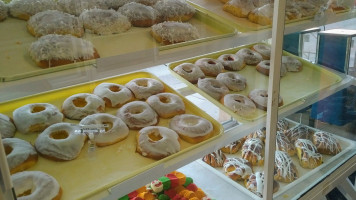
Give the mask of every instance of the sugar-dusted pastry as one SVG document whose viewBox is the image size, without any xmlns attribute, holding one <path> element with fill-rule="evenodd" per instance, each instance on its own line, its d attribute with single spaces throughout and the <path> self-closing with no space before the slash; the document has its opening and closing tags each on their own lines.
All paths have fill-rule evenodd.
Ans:
<svg viewBox="0 0 356 200">
<path fill-rule="evenodd" d="M 267 111 L 268 94 L 267 90 L 261 89 L 254 89 L 249 93 L 248 97 L 255 103 L 257 108 Z M 278 106 L 282 106 L 283 104 L 283 99 L 280 95 L 279 98 Z"/>
<path fill-rule="evenodd" d="M 271 25 L 272 24 L 273 16 L 274 5 L 273 3 L 269 3 L 257 8 L 256 8 L 249 13 L 248 18 L 250 21 L 263 26 Z"/>
<path fill-rule="evenodd" d="M 243 117 L 249 117 L 253 116 L 254 113 L 255 115 L 256 107 L 253 101 L 251 100 L 246 96 L 239 94 L 233 93 L 231 94 L 227 94 L 223 96 L 220 100 L 221 103 L 238 115 L 242 116 Z"/>
<path fill-rule="evenodd" d="M 308 127 L 301 124 L 298 125 L 290 129 L 285 132 L 286 135 L 289 139 L 292 144 L 294 144 L 295 143 L 297 139 L 311 139 L 313 131 L 309 128 Z"/>
<path fill-rule="evenodd" d="M 263 58 L 261 54 L 251 49 L 246 48 L 242 48 L 236 52 L 236 55 L 244 59 L 244 62 L 248 65 L 256 65 L 263 60 Z"/>
<path fill-rule="evenodd" d="M 217 150 L 213 152 L 206 155 L 202 158 L 203 161 L 213 167 L 222 167 L 226 159 L 226 155 L 220 150 Z"/>
<path fill-rule="evenodd" d="M 199 79 L 197 84 L 199 89 L 200 89 L 216 100 L 220 100 L 223 96 L 229 93 L 229 89 L 223 84 L 217 80 L 213 78 L 205 78 L 203 79 Z"/>
<path fill-rule="evenodd" d="M 238 152 L 239 148 L 240 150 L 242 146 L 245 141 L 245 138 L 242 138 L 238 140 L 229 144 L 224 146 L 224 147 L 221 148 L 222 152 L 229 154 L 233 154 Z"/>
<path fill-rule="evenodd" d="M 210 76 L 215 77 L 223 71 L 224 67 L 221 61 L 217 60 L 218 59 L 208 58 L 201 58 L 195 61 L 195 65 L 199 67 L 204 73 L 206 76 Z"/>
<path fill-rule="evenodd" d="M 179 21 L 183 22 L 187 21 L 193 17 L 195 13 L 195 8 L 184 0 L 158 0 L 153 6 L 160 14 L 162 21 Z"/>
<path fill-rule="evenodd" d="M 335 155 L 341 152 L 341 148 L 340 144 L 334 136 L 330 133 L 325 132 L 321 131 L 317 131 L 313 134 L 312 138 L 313 144 L 316 146 L 319 153 L 330 155 Z"/>
<path fill-rule="evenodd" d="M 0 1 L 0 21 L 1 21 L 5 20 L 8 16 L 8 6 L 2 1 Z"/>
<path fill-rule="evenodd" d="M 297 168 L 290 157 L 286 152 L 280 151 L 276 151 L 275 153 L 275 157 L 274 176 L 274 180 L 284 182 L 289 183 L 295 180 L 299 177 Z"/>
<path fill-rule="evenodd" d="M 58 8 L 57 4 L 55 0 L 44 0 L 38 1 L 40 0 L 12 0 L 8 5 L 10 15 L 17 18 L 25 20 L 28 20 L 31 16 L 36 14 L 36 13 L 48 10 L 55 10 Z"/>
<path fill-rule="evenodd" d="M 302 70 L 303 66 L 302 62 L 298 60 L 298 59 L 291 56 L 282 56 L 282 65 L 283 63 L 286 67 L 287 71 L 292 72 L 298 72 Z"/>
<path fill-rule="evenodd" d="M 95 8 L 102 9 L 108 9 L 108 6 L 105 1 L 101 0 L 58 0 L 58 4 L 60 9 L 65 12 L 74 15 L 79 16 L 83 11 Z"/>
<path fill-rule="evenodd" d="M 247 179 L 253 172 L 252 166 L 250 162 L 248 160 L 241 158 L 227 158 L 224 163 L 223 167 L 226 175 L 230 178 L 235 181 Z"/>
<path fill-rule="evenodd" d="M 219 73 L 216 78 L 218 80 L 221 82 L 232 91 L 236 91 L 235 92 L 244 90 L 246 87 L 246 83 L 247 81 L 245 77 L 235 72 L 222 72 L 224 73 Z"/>
<path fill-rule="evenodd" d="M 289 156 L 292 156 L 296 154 L 296 150 L 294 144 L 295 143 L 291 143 L 287 136 L 282 132 L 278 131 L 277 130 L 276 139 L 276 149 L 280 151 L 284 151 L 284 152 L 288 153 Z"/>
<path fill-rule="evenodd" d="M 35 15 L 31 16 L 27 23 L 27 29 L 32 35 L 36 37 L 40 37 L 44 35 L 53 34 L 58 34 L 63 35 L 70 34 L 77 37 L 82 37 L 84 33 L 83 23 L 79 18 L 73 15 L 56 10 L 47 10 L 42 12 L 36 13 Z"/>
<path fill-rule="evenodd" d="M 252 46 L 251 49 L 261 54 L 263 58 L 263 59 L 268 60 L 270 59 L 271 53 L 271 47 L 269 45 L 265 44 L 256 44 Z"/>
<path fill-rule="evenodd" d="M 127 17 L 133 26 L 142 27 L 149 27 L 155 24 L 160 22 L 159 14 L 158 11 L 150 6 L 147 6 L 139 3 L 133 2 L 131 2 L 124 5 L 118 9 L 118 13 L 119 12 Z"/>
<path fill-rule="evenodd" d="M 243 158 L 251 162 L 253 166 L 262 166 L 264 163 L 264 145 L 262 141 L 258 138 L 248 138 L 250 139 L 246 139 L 246 140 L 242 147 L 242 158 Z"/>
<path fill-rule="evenodd" d="M 304 168 L 314 169 L 323 163 L 323 158 L 321 154 L 317 152 L 317 148 L 316 147 L 310 140 L 304 139 L 298 139 L 295 143 L 295 148 L 296 146 L 297 153 L 299 160 L 300 165 Z"/>
<path fill-rule="evenodd" d="M 35 61 L 38 66 L 42 68 L 46 68 L 58 66 L 72 63 L 82 61 L 88 60 L 95 59 L 100 57 L 98 53 L 91 42 L 83 39 L 68 35 L 49 34 L 41 37 L 36 41 L 32 43 L 29 50 L 31 58 Z"/>
<path fill-rule="evenodd" d="M 188 81 L 194 84 L 198 82 L 198 79 L 203 78 L 205 78 L 205 74 L 203 72 L 199 67 L 192 63 L 182 63 L 174 68 L 173 71 L 180 75 L 181 76 Z"/>
<path fill-rule="evenodd" d="M 240 0 L 231 0 L 224 4 L 223 9 L 225 11 L 230 13 L 235 16 L 243 18 L 247 18 L 248 14 L 254 9 L 255 9 L 255 6 L 252 1 Z"/>
<path fill-rule="evenodd" d="M 262 172 L 256 172 L 249 177 L 249 178 L 244 181 L 245 185 L 245 186 L 248 190 L 252 192 L 258 196 L 262 198 L 263 197 L 264 183 L 264 173 Z M 273 183 L 273 193 L 277 192 L 279 188 L 280 187 L 278 182 L 274 180 Z"/>
<path fill-rule="evenodd" d="M 165 45 L 183 42 L 194 40 L 198 39 L 200 36 L 197 28 L 191 24 L 189 23 L 178 22 L 172 21 L 166 21 L 152 26 L 151 33 L 153 37 L 157 42 Z"/>
</svg>

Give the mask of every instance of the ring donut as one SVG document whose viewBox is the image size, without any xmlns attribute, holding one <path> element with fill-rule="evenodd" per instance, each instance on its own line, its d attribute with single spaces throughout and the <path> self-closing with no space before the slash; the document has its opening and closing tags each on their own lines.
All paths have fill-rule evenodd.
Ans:
<svg viewBox="0 0 356 200">
<path fill-rule="evenodd" d="M 222 83 L 232 91 L 241 91 L 245 89 L 246 87 L 246 78 L 243 76 L 235 72 L 223 72 L 225 73 L 220 73 L 216 78 L 216 80 L 220 81 Z"/>
<path fill-rule="evenodd" d="M 256 65 L 261 61 L 263 60 L 262 55 L 257 52 L 247 48 L 242 48 L 235 54 L 237 55 L 242 58 L 243 58 L 245 63 L 248 65 Z"/>
<path fill-rule="evenodd" d="M 267 90 L 261 89 L 255 89 L 251 91 L 248 96 L 255 104 L 257 108 L 267 111 L 267 108 L 268 94 Z M 281 96 L 279 96 L 279 99 L 278 106 L 282 106 L 283 104 L 283 100 Z"/>
<path fill-rule="evenodd" d="M 256 109 L 254 102 L 247 97 L 243 95 L 239 94 L 227 94 L 221 99 L 221 103 L 223 104 L 237 114 L 243 117 L 247 117 L 252 115 L 255 113 Z"/>
<path fill-rule="evenodd" d="M 261 73 L 267 76 L 269 76 L 270 68 L 271 67 L 270 64 L 270 60 L 264 60 L 262 61 L 256 65 L 256 70 Z M 280 74 L 281 77 L 285 76 L 287 72 L 287 69 L 285 64 L 281 63 Z"/>
<path fill-rule="evenodd" d="M 269 45 L 263 44 L 256 44 L 252 46 L 251 49 L 259 53 L 260 53 L 264 60 L 269 60 L 270 58 L 271 53 L 271 49 Z"/>
<path fill-rule="evenodd" d="M 190 63 L 183 63 L 173 68 L 174 73 L 175 72 L 190 82 L 194 84 L 197 83 L 199 78 L 205 78 L 205 74 L 203 72 L 199 67 L 194 64 Z"/>
<path fill-rule="evenodd" d="M 131 91 L 126 87 L 122 85 L 113 83 L 102 83 L 95 87 L 93 94 L 94 94 L 100 97 L 105 101 L 105 105 L 108 107 L 112 107 L 116 108 L 120 107 L 126 103 L 131 101 L 135 99 Z"/>
<path fill-rule="evenodd" d="M 223 54 L 218 57 L 218 60 L 222 62 L 222 64 L 224 67 L 224 69 L 234 71 L 239 71 L 243 69 L 246 65 L 246 64 L 243 59 L 235 54 Z"/>
<path fill-rule="evenodd" d="M 203 72 L 206 76 L 211 76 L 215 77 L 220 73 L 221 73 L 224 68 L 224 67 L 220 61 L 215 59 L 209 58 L 200 58 L 202 59 L 198 59 L 195 63 Z"/>
<path fill-rule="evenodd" d="M 146 102 L 155 110 L 160 117 L 165 118 L 170 118 L 176 115 L 185 113 L 185 105 L 182 99 L 177 95 L 170 93 L 158 93 L 160 94 L 153 95 L 148 98 Z"/>
<path fill-rule="evenodd" d="M 1 138 L 9 138 L 14 137 L 16 130 L 16 128 L 14 124 L 12 119 L 6 115 L 0 113 L 0 132 Z"/>
<path fill-rule="evenodd" d="M 164 85 L 159 81 L 155 79 L 149 78 L 138 78 L 132 80 L 127 83 L 126 84 L 125 86 L 131 90 L 136 98 L 138 99 L 142 99 L 146 100 L 149 96 L 159 93 L 163 92 L 164 90 Z"/>
<path fill-rule="evenodd" d="M 218 100 L 220 100 L 222 96 L 223 96 L 229 92 L 229 90 L 224 84 L 217 80 L 213 78 L 205 78 L 203 79 L 199 79 L 198 82 L 198 88 L 199 88 L 215 99 Z"/>
</svg>

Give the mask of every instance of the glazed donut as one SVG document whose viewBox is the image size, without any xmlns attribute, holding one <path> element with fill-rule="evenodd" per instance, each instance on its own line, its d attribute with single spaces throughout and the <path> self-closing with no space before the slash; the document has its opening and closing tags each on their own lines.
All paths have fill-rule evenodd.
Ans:
<svg viewBox="0 0 356 200">
<path fill-rule="evenodd" d="M 218 60 L 221 61 L 221 62 L 224 67 L 224 69 L 234 71 L 239 71 L 243 69 L 246 65 L 247 64 L 243 61 L 245 60 L 241 58 L 235 54 L 223 54 L 218 57 Z"/>
<path fill-rule="evenodd" d="M 102 9 L 108 9 L 108 6 L 105 1 L 99 0 L 58 0 L 58 7 L 63 11 L 70 14 L 74 15 L 79 16 L 83 11 L 95 8 Z"/>
<path fill-rule="evenodd" d="M 142 128 L 137 134 L 136 138 L 137 142 L 137 146 L 136 151 L 142 155 L 146 157 L 156 159 L 158 160 L 178 152 L 180 150 L 180 146 L 179 137 L 177 133 L 171 129 L 166 127 L 158 126 L 147 126 L 149 127 Z"/>
<path fill-rule="evenodd" d="M 204 156 L 202 159 L 204 162 L 213 167 L 222 167 L 224 163 L 227 158 L 225 154 L 220 150 L 217 150 Z"/>
<path fill-rule="evenodd" d="M 50 34 L 41 37 L 36 41 L 32 43 L 29 49 L 30 57 L 35 61 L 38 66 L 42 68 L 46 68 L 58 66 L 87 60 L 95 59 L 100 57 L 98 53 L 91 42 L 75 37 L 71 35 L 64 35 Z"/>
<path fill-rule="evenodd" d="M 200 36 L 197 28 L 191 24 L 187 22 L 166 21 L 161 23 L 153 25 L 151 28 L 151 34 L 154 39 L 159 43 L 165 45 L 189 41 L 198 39 Z"/>
<path fill-rule="evenodd" d="M 66 118 L 76 120 L 80 120 L 87 116 L 92 114 L 104 112 L 105 110 L 105 102 L 101 98 L 96 95 L 88 93 L 79 93 L 71 96 L 64 100 L 64 101 L 62 105 L 62 112 Z"/>
<path fill-rule="evenodd" d="M 44 0 L 40 1 L 36 0 L 13 0 L 8 4 L 9 10 L 9 12 L 11 16 L 24 20 L 28 20 L 31 16 L 36 14 L 37 13 L 48 10 L 56 10 L 57 6 L 57 4 L 55 0 Z"/>
<path fill-rule="evenodd" d="M 260 62 L 256 65 L 256 70 L 261 73 L 267 76 L 269 76 L 270 68 L 271 67 L 270 64 L 270 60 L 264 60 Z M 280 74 L 281 77 L 285 76 L 287 72 L 287 69 L 285 64 L 281 63 Z"/>
<path fill-rule="evenodd" d="M 173 117 L 169 124 L 169 127 L 178 133 L 180 137 L 181 138 L 186 141 L 190 143 L 198 143 L 203 141 L 213 136 L 214 132 L 213 131 L 213 126 L 211 122 L 206 119 L 199 116 L 194 115 L 190 114 L 183 114 L 181 115 L 177 115 Z"/>
<path fill-rule="evenodd" d="M 164 85 L 159 81 L 155 79 L 151 78 L 137 78 L 128 82 L 125 86 L 131 90 L 136 98 L 139 99 L 147 99 L 149 96 L 160 93 L 164 91 Z"/>
<path fill-rule="evenodd" d="M 14 122 L 19 132 L 24 133 L 38 132 L 42 131 L 51 125 L 57 123 L 62 122 L 63 118 L 63 114 L 58 110 L 58 108 L 51 104 L 45 103 L 34 103 L 32 104 L 28 104 L 18 108 L 14 110 L 13 115 Z"/>
<path fill-rule="evenodd" d="M 259 53 L 264 58 L 262 59 L 268 60 L 270 59 L 271 53 L 271 49 L 269 45 L 263 44 L 256 44 L 252 46 L 251 49 Z"/>
<path fill-rule="evenodd" d="M 5 20 L 8 16 L 8 6 L 2 1 L 0 1 L 0 21 L 1 21 Z"/>
<path fill-rule="evenodd" d="M 79 17 L 83 22 L 84 27 L 86 31 L 94 33 L 100 35 L 106 35 L 120 33 L 125 32 L 131 28 L 131 24 L 127 17 L 114 10 L 106 10 L 94 8 L 93 9 L 87 10 L 81 13 Z"/>
<path fill-rule="evenodd" d="M 16 128 L 14 124 L 12 119 L 6 115 L 0 113 L 0 132 L 1 138 L 9 138 L 14 137 L 16 130 Z"/>
<path fill-rule="evenodd" d="M 230 158 L 226 159 L 223 165 L 224 172 L 225 172 L 228 177 L 235 181 L 247 179 L 252 173 L 253 175 L 253 171 L 251 163 L 247 160 L 242 158 Z"/>
<path fill-rule="evenodd" d="M 79 124 L 82 125 L 104 124 L 108 125 L 104 132 L 101 132 L 97 134 L 94 133 L 94 140 L 96 145 L 100 147 L 105 146 L 107 146 L 118 142 L 123 140 L 128 136 L 129 130 L 125 123 L 119 118 L 110 114 L 102 113 L 96 113 L 98 114 L 93 114 L 86 117 L 81 120 Z"/>
<path fill-rule="evenodd" d="M 206 76 L 211 76 L 215 77 L 220 73 L 221 73 L 224 68 L 224 67 L 220 61 L 215 59 L 209 58 L 202 58 L 195 61 L 195 65 L 199 67 L 203 72 Z"/>
<path fill-rule="evenodd" d="M 255 89 L 251 91 L 248 96 L 255 104 L 257 108 L 267 111 L 267 110 L 268 92 L 266 90 L 262 89 Z M 279 99 L 278 106 L 282 106 L 283 104 L 283 100 L 281 96 L 279 96 Z"/>
<path fill-rule="evenodd" d="M 107 107 L 111 107 L 118 108 L 125 104 L 126 103 L 134 100 L 134 96 L 131 91 L 126 87 L 122 85 L 113 83 L 102 83 L 98 85 L 94 89 L 93 93 L 101 98 L 105 101 L 105 106 Z"/>
<path fill-rule="evenodd" d="M 119 12 L 127 17 L 133 26 L 142 27 L 149 27 L 159 22 L 160 20 L 158 11 L 150 6 L 147 6 L 139 3 L 133 2 L 131 2 L 124 5 L 118 9 L 118 13 Z"/>
<path fill-rule="evenodd" d="M 18 200 L 27 200 L 44 199 L 59 200 L 62 195 L 62 190 L 59 184 L 55 178 L 43 172 L 39 171 L 26 171 L 20 172 L 15 174 L 11 176 L 16 196 Z"/>
<path fill-rule="evenodd" d="M 133 101 L 124 105 L 118 110 L 117 115 L 117 116 L 123 120 L 130 129 L 140 129 L 147 126 L 153 126 L 157 124 L 158 124 L 159 119 L 157 114 L 146 102 L 138 101 Z"/>
<path fill-rule="evenodd" d="M 246 117 L 251 116 L 255 113 L 256 109 L 256 107 L 254 103 L 247 97 L 243 95 L 239 94 L 227 94 L 221 99 L 221 103 L 230 109 L 235 113 L 243 117 Z"/>
<path fill-rule="evenodd" d="M 205 78 L 203 79 L 199 79 L 197 84 L 200 89 L 205 92 L 212 97 L 217 100 L 219 100 L 225 95 L 229 93 L 229 90 L 224 84 L 213 78 Z"/>
<path fill-rule="evenodd" d="M 224 4 L 223 9 L 225 11 L 235 16 L 242 18 L 247 18 L 248 15 L 255 7 L 252 1 L 240 0 L 229 0 L 228 2 Z"/>
<path fill-rule="evenodd" d="M 244 62 L 248 65 L 256 65 L 261 61 L 263 60 L 262 55 L 257 52 L 247 48 L 242 48 L 235 54 L 237 55 L 242 58 L 243 58 Z"/>
<path fill-rule="evenodd" d="M 78 128 L 72 124 L 68 123 L 58 123 L 50 126 L 46 129 L 40 134 L 38 136 L 35 142 L 35 147 L 38 152 L 43 156 L 49 159 L 61 161 L 67 161 L 75 159 L 80 153 L 86 139 L 86 135 L 84 134 L 78 133 Z"/>
<path fill-rule="evenodd" d="M 165 118 L 170 118 L 176 115 L 185 113 L 185 105 L 183 101 L 178 95 L 171 93 L 158 93 L 160 94 L 153 95 L 148 98 L 146 102 L 153 108 L 160 117 Z"/>
<path fill-rule="evenodd" d="M 241 91 L 245 89 L 246 87 L 246 78 L 243 76 L 237 73 L 233 72 L 223 72 L 225 73 L 220 73 L 216 78 L 216 80 L 220 81 L 222 83 L 232 91 Z"/>
<path fill-rule="evenodd" d="M 53 34 L 58 34 L 63 35 L 70 34 L 77 37 L 82 37 L 84 33 L 83 23 L 79 18 L 73 15 L 56 10 L 45 10 L 47 11 L 40 12 L 30 17 L 27 23 L 27 29 L 32 35 L 36 37 L 40 37 L 44 35 Z"/>
<path fill-rule="evenodd" d="M 38 157 L 37 153 L 34 147 L 28 142 L 24 140 L 16 138 L 5 138 L 4 140 L 3 138 L 3 143 L 6 155 L 7 160 L 9 167 L 11 175 L 12 174 L 22 171 L 31 167 L 37 163 Z"/>
<path fill-rule="evenodd" d="M 287 71 L 292 72 L 298 72 L 302 70 L 303 66 L 303 64 L 296 58 L 289 56 L 282 56 L 282 64 L 285 64 Z"/>
<path fill-rule="evenodd" d="M 195 8 L 184 0 L 160 0 L 153 5 L 153 8 L 157 10 L 160 14 L 162 19 L 162 21 L 177 21 L 184 22 L 189 20 L 194 16 L 195 12 Z"/>
<path fill-rule="evenodd" d="M 248 18 L 251 22 L 264 26 L 270 25 L 272 24 L 273 16 L 274 4 L 272 3 L 270 3 L 257 8 L 256 8 L 249 13 Z"/>
<path fill-rule="evenodd" d="M 173 71 L 180 75 L 181 76 L 185 79 L 194 84 L 197 83 L 199 78 L 205 78 L 205 74 L 203 73 L 199 67 L 194 64 L 190 63 L 183 63 L 173 68 Z"/>
</svg>

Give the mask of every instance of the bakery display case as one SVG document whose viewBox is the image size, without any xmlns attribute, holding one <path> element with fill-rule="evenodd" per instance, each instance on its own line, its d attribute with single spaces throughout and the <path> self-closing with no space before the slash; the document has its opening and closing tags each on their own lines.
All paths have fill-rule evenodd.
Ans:
<svg viewBox="0 0 356 200">
<path fill-rule="evenodd" d="M 100 56 L 98 59 L 77 62 L 45 69 L 39 68 L 28 53 L 28 48 L 37 38 L 30 35 L 26 29 L 26 21 L 9 16 L 0 25 L 2 38 L 0 77 L 0 113 L 13 119 L 18 130 L 13 137 L 25 140 L 35 147 L 39 155 L 37 163 L 24 171 L 42 171 L 55 178 L 61 186 L 61 199 L 133 199 L 132 192 L 141 193 L 143 199 L 153 199 L 162 194 L 173 196 L 165 190 L 153 191 L 152 181 L 158 179 L 164 184 L 173 184 L 184 174 L 179 192 L 188 190 L 191 192 L 182 192 L 191 199 L 230 199 L 237 196 L 242 199 L 318 199 L 345 181 L 346 177 L 356 170 L 356 144 L 352 136 L 346 137 L 337 131 L 317 126 L 321 122 L 310 123 L 309 116 L 310 106 L 335 93 L 356 84 L 355 78 L 349 75 L 309 61 L 283 50 L 283 35 L 355 18 L 354 1 L 330 1 L 326 3 L 311 16 L 284 20 L 286 0 L 279 0 L 270 5 L 275 17 L 273 24 L 263 24 L 253 23 L 246 18 L 238 18 L 223 10 L 223 2 L 210 0 L 192 0 L 188 3 L 195 8 L 195 14 L 188 22 L 195 26 L 200 34 L 199 39 L 173 44 L 164 45 L 157 43 L 150 34 L 151 28 L 132 27 L 125 33 L 109 35 L 97 35 L 87 32 L 83 38 L 93 43 Z M 91 126 L 81 124 L 81 119 L 71 119 L 65 114 L 63 102 L 72 95 L 84 93 L 92 93 L 100 83 L 127 85 L 130 81 L 147 78 L 157 80 L 164 86 L 162 91 L 176 95 L 182 100 L 185 107 L 185 114 L 191 114 L 208 120 L 211 124 L 212 130 L 209 136 L 194 143 L 188 142 L 180 135 L 180 150 L 163 158 L 151 159 L 138 145 L 140 131 L 129 126 L 128 138 L 103 148 L 98 141 L 98 135 L 113 125 L 107 122 Z M 36 141 L 44 129 L 28 133 L 19 129 L 20 125 L 14 111 L 23 106 L 36 103 L 49 103 L 60 109 L 65 116 L 61 122 L 69 123 L 77 134 L 86 133 L 86 138 L 77 157 L 69 161 L 61 161 L 50 159 L 41 151 Z M 319 154 L 321 150 L 297 148 L 293 154 L 282 157 L 295 166 L 292 170 L 295 176 L 287 180 L 275 177 L 275 157 L 279 159 L 282 153 L 275 156 L 275 151 L 279 150 L 278 141 L 282 134 L 291 139 L 290 134 L 301 126 L 308 131 L 306 146 L 312 146 L 319 143 L 312 141 L 317 132 L 324 132 L 322 138 L 330 136 L 329 140 L 335 141 L 335 152 Z M 256 65 L 244 60 L 245 64 L 238 69 L 232 69 L 225 66 L 217 59 L 224 55 L 234 55 L 241 50 L 255 48 L 256 44 L 272 50 L 268 58 L 261 58 Z M 244 85 L 242 89 L 232 90 L 227 83 L 225 91 L 217 97 L 213 94 L 206 91 L 201 80 L 211 80 L 214 88 L 223 87 L 214 83 L 219 73 L 228 73 L 236 79 L 244 76 Z M 12 182 L 6 159 L 12 149 L 5 145 L 0 151 L 1 157 L 0 196 L 6 199 L 14 199 Z M 238 179 L 230 177 L 219 159 L 217 164 L 213 158 L 223 154 L 225 160 L 248 159 L 252 169 L 249 175 Z M 210 59 L 206 64 L 221 65 L 215 75 L 202 70 L 204 75 L 192 81 L 176 69 L 183 64 L 198 66 L 197 60 Z M 245 99 L 232 99 L 233 104 L 251 101 L 254 108 L 247 114 L 241 111 L 240 104 L 229 107 L 225 97 L 235 95 Z M 160 116 L 154 125 L 172 128 L 172 117 L 165 118 Z M 120 117 L 119 111 L 129 103 L 117 107 L 106 105 L 105 113 Z M 303 152 L 313 152 L 323 158 L 302 163 Z M 240 140 L 240 147 L 233 152 L 223 153 L 221 148 Z M 251 93 L 256 89 L 263 90 L 264 105 L 260 105 Z M 290 67 L 281 61 L 282 55 L 295 60 L 302 66 Z M 259 148 L 260 155 L 245 155 L 241 149 Z M 50 136 L 61 141 L 69 135 L 60 133 Z M 257 64 L 264 60 L 270 60 L 264 69 L 258 69 Z M 187 186 L 185 177 L 192 177 L 196 186 Z M 139 98 L 138 94 L 134 94 L 134 101 L 148 102 L 147 98 Z M 150 136 L 151 143 L 161 140 L 163 136 Z M 193 120 L 186 120 L 189 127 L 197 123 Z M 182 67 L 183 72 L 191 72 L 193 68 Z M 286 126 L 281 133 L 280 125 L 282 119 Z M 197 192 L 197 185 L 206 195 Z M 346 190 L 345 195 L 353 194 L 351 190 Z M 335 4 L 343 9 L 332 9 Z M 256 138 L 260 141 L 249 146 Z M 1 124 L 6 119 L 1 116 Z M 266 186 L 258 185 L 263 181 Z M 239 55 L 235 60 L 243 59 Z"/>
</svg>

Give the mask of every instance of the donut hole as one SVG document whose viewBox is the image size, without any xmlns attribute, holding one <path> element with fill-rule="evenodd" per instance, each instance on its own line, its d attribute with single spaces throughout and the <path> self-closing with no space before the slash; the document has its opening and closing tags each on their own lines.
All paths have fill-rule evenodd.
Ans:
<svg viewBox="0 0 356 200">
<path fill-rule="evenodd" d="M 170 103 L 171 102 L 170 98 L 168 98 L 164 96 L 160 96 L 159 98 L 160 102 L 165 103 Z"/>
<path fill-rule="evenodd" d="M 83 98 L 77 98 L 72 101 L 75 106 L 78 107 L 85 107 L 87 104 L 86 100 Z"/>
<path fill-rule="evenodd" d="M 153 131 L 149 133 L 148 136 L 150 142 L 155 142 L 161 140 L 162 138 L 161 134 L 157 131 Z"/>
<path fill-rule="evenodd" d="M 42 111 L 46 109 L 44 106 L 34 106 L 31 111 L 31 113 L 37 113 Z"/>
<path fill-rule="evenodd" d="M 267 66 L 270 66 L 270 62 L 265 62 L 266 67 Z"/>
<path fill-rule="evenodd" d="M 240 103 L 244 103 L 244 100 L 242 99 L 233 99 L 237 102 Z"/>
<path fill-rule="evenodd" d="M 139 81 L 138 81 L 135 83 L 139 86 L 144 87 L 148 87 L 148 81 L 146 80 L 141 80 Z"/>
<path fill-rule="evenodd" d="M 217 83 L 211 83 L 211 86 L 215 88 L 222 88 L 220 87 L 222 86 Z"/>
<path fill-rule="evenodd" d="M 194 118 L 186 118 L 188 119 L 184 119 L 183 122 L 185 125 L 190 126 L 194 126 L 198 124 L 199 122 L 199 120 Z"/>
<path fill-rule="evenodd" d="M 211 60 L 206 63 L 211 64 L 215 64 L 217 63 Z"/>
<path fill-rule="evenodd" d="M 229 56 L 224 59 L 227 61 L 234 61 L 234 58 L 230 56 Z"/>
<path fill-rule="evenodd" d="M 264 93 L 259 95 L 262 97 L 263 97 L 267 98 L 268 96 L 267 92 L 266 94 Z"/>
<path fill-rule="evenodd" d="M 111 86 L 109 88 L 110 91 L 114 92 L 118 92 L 122 89 L 121 88 L 115 85 Z"/>
<path fill-rule="evenodd" d="M 248 50 L 247 55 L 253 56 L 254 55 L 253 52 L 249 51 Z"/>
<path fill-rule="evenodd" d="M 111 122 L 105 122 L 101 123 L 108 126 L 106 127 L 105 128 L 106 133 L 107 132 L 112 129 L 113 125 L 113 123 Z"/>
<path fill-rule="evenodd" d="M 67 131 L 63 130 L 59 130 L 59 131 L 52 132 L 50 135 L 50 138 L 52 138 L 56 140 L 66 139 L 69 135 Z"/>
<path fill-rule="evenodd" d="M 32 190 L 30 189 L 27 190 L 22 193 L 18 195 L 15 196 L 17 197 L 21 197 L 28 196 L 32 194 Z"/>
<path fill-rule="evenodd" d="M 191 67 L 187 66 L 184 66 L 182 67 L 183 71 L 184 71 L 188 73 L 191 73 L 193 71 Z"/>
<path fill-rule="evenodd" d="M 7 155 L 9 155 L 13 150 L 13 148 L 12 147 L 8 145 L 4 145 L 5 153 Z"/>
<path fill-rule="evenodd" d="M 129 113 L 134 114 L 138 114 L 142 113 L 144 109 L 140 107 L 134 107 L 136 108 L 131 108 L 129 111 Z"/>
</svg>

